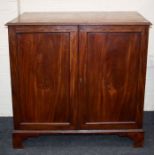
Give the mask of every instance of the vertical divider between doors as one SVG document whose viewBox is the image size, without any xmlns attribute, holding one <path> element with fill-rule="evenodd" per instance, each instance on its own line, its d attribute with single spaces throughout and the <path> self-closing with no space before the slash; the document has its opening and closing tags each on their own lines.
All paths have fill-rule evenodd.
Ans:
<svg viewBox="0 0 155 155">
<path fill-rule="evenodd" d="M 77 129 L 80 130 L 80 106 L 79 108 L 80 104 L 79 102 L 80 100 L 79 101 L 80 96 L 80 91 L 79 78 L 80 78 L 79 75 L 79 69 L 80 61 L 79 57 L 80 53 L 80 27 L 81 26 L 77 25 L 77 64 L 78 62 L 77 66 L 78 64 L 77 80 Z"/>
</svg>

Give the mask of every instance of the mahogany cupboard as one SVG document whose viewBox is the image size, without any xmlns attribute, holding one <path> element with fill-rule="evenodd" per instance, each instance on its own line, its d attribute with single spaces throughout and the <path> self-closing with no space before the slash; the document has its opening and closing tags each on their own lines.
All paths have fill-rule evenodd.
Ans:
<svg viewBox="0 0 155 155">
<path fill-rule="evenodd" d="M 83 134 L 87 133 L 104 134 L 116 134 L 122 136 L 126 136 L 132 139 L 135 147 L 143 146 L 144 134 L 142 127 L 143 113 L 144 93 L 147 57 L 148 31 L 150 23 L 137 13 L 133 12 L 74 12 L 62 13 L 59 12 L 55 13 L 25 13 L 8 23 L 10 54 L 11 73 L 12 83 L 13 109 L 14 120 L 13 143 L 14 148 L 22 148 L 22 141 L 30 137 L 47 134 Z"/>
</svg>

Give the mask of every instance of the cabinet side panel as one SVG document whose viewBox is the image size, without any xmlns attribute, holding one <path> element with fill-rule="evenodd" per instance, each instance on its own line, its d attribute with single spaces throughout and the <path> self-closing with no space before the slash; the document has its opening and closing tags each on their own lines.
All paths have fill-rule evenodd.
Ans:
<svg viewBox="0 0 155 155">
<path fill-rule="evenodd" d="M 137 106 L 136 121 L 139 128 L 142 128 L 143 117 L 144 103 L 145 88 L 146 76 L 147 57 L 148 49 L 148 40 L 149 30 L 149 26 L 145 26 L 145 29 L 142 31 L 141 36 L 141 44 L 139 58 L 139 65 L 138 80 L 137 95 L 138 93 L 137 102 Z"/>
<path fill-rule="evenodd" d="M 19 89 L 18 89 L 19 87 L 18 66 L 16 50 L 16 32 L 15 27 L 10 26 L 8 27 L 9 41 L 9 47 L 10 61 L 11 77 L 12 94 L 12 101 L 13 113 L 14 127 L 17 128 L 19 127 L 19 124 L 21 116 L 21 112 L 19 106 L 20 101 L 19 98 Z"/>
</svg>

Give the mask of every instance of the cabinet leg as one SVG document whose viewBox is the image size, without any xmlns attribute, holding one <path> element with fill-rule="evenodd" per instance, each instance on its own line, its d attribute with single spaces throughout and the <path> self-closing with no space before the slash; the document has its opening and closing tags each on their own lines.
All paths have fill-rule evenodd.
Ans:
<svg viewBox="0 0 155 155">
<path fill-rule="evenodd" d="M 143 147 L 144 143 L 144 133 L 137 133 L 135 136 L 134 140 L 133 138 L 134 142 L 134 147 Z"/>
<path fill-rule="evenodd" d="M 22 136 L 18 134 L 18 135 L 15 133 L 13 133 L 12 136 L 12 140 L 13 148 L 22 149 L 23 147 L 23 140 Z"/>
<path fill-rule="evenodd" d="M 133 142 L 133 146 L 136 148 L 137 147 L 143 147 L 144 143 L 144 132 L 138 132 L 136 133 L 130 133 L 129 132 L 128 137 L 132 139 L 134 143 Z"/>
</svg>

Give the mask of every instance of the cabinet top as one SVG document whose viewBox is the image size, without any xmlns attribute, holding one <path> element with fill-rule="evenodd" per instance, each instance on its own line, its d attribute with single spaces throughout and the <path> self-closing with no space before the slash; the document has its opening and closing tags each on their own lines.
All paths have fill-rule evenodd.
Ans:
<svg viewBox="0 0 155 155">
<path fill-rule="evenodd" d="M 13 20 L 7 23 L 6 25 L 148 25 L 152 24 L 137 12 L 27 12 L 22 14 Z"/>
</svg>

